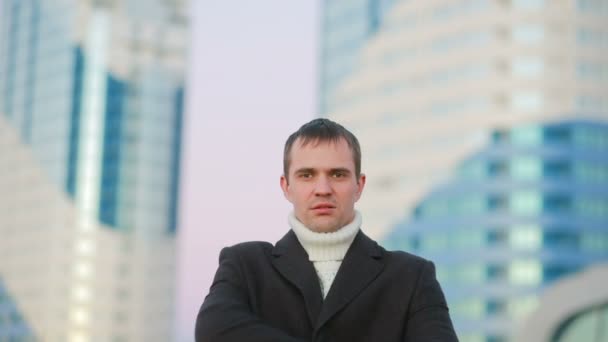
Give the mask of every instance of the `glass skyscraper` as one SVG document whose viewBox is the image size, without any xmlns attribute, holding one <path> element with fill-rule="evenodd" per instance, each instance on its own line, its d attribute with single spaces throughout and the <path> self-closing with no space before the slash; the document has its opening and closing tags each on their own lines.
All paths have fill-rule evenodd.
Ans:
<svg viewBox="0 0 608 342">
<path fill-rule="evenodd" d="M 394 0 L 373 35 L 359 41 L 355 60 L 329 90 L 320 86 L 322 114 L 341 123 L 354 132 L 362 143 L 362 169 L 368 179 L 365 192 L 357 206 L 364 216 L 363 230 L 389 247 L 419 253 L 435 261 L 450 304 L 458 333 L 464 341 L 503 341 L 509 337 L 518 321 L 537 305 L 537 295 L 550 281 L 606 258 L 605 239 L 606 214 L 605 143 L 608 118 L 607 6 L 601 1 L 575 0 L 464 0 L 418 1 Z M 341 54 L 323 46 L 322 59 L 339 59 Z M 329 71 L 321 65 L 321 80 L 330 78 Z M 323 1 L 323 10 L 330 13 L 333 1 Z M 347 39 L 333 44 L 347 45 Z"/>
<path fill-rule="evenodd" d="M 23 319 L 11 296 L 6 290 L 3 285 L 2 279 L 0 277 L 0 341 L 21 341 L 25 342 L 34 340 L 34 337 L 26 322 Z"/>
<path fill-rule="evenodd" d="M 319 113 L 323 115 L 333 108 L 332 94 L 336 87 L 356 68 L 359 50 L 375 35 L 381 26 L 385 16 L 392 5 L 397 0 L 358 0 L 348 1 L 331 0 L 323 2 L 322 24 L 320 40 L 322 46 L 321 50 L 320 63 L 321 68 Z"/>
<path fill-rule="evenodd" d="M 522 342 L 548 341 L 553 342 L 604 341 L 608 340 L 608 331 L 606 327 L 608 323 L 608 289 L 605 285 L 608 280 L 608 264 L 600 263 L 590 266 L 581 272 L 562 278 L 546 288 L 539 300 L 539 307 L 531 313 L 519 327 L 512 340 Z"/>
<path fill-rule="evenodd" d="M 366 214 L 366 229 L 372 237 L 381 238 L 395 223 L 404 220 L 429 189 L 449 176 L 460 161 L 472 152 L 487 144 L 487 134 L 497 128 L 576 117 L 602 121 L 608 119 L 607 81 L 605 74 L 608 57 L 606 53 L 607 24 L 603 2 L 576 0 L 553 1 L 483 0 L 434 1 L 428 2 L 396 0 L 388 8 L 374 34 L 361 43 L 349 72 L 333 85 L 331 92 L 321 85 L 319 98 L 332 106 L 322 115 L 336 120 L 353 130 L 364 144 L 363 162 L 369 181 L 358 207 Z M 338 60 L 342 55 L 323 45 L 322 57 L 327 61 Z M 328 13 L 335 4 L 331 1 L 323 1 L 325 23 L 327 28 Z M 321 80 L 331 78 L 329 71 L 321 65 Z M 333 45 L 348 44 L 346 39 Z M 322 28 L 322 34 L 331 34 Z"/>
<path fill-rule="evenodd" d="M 446 293 L 450 306 L 452 318 L 461 338 L 466 341 L 504 341 L 511 333 L 516 321 L 524 317 L 536 306 L 538 295 L 546 285 L 565 275 L 579 271 L 588 265 L 608 260 L 608 123 L 574 122 L 523 126 L 493 132 L 491 145 L 467 158 L 457 167 L 452 179 L 430 191 L 414 210 L 413 218 L 396 226 L 383 242 L 386 247 L 392 249 L 404 249 L 435 261 L 437 265 L 437 275 Z"/>
<path fill-rule="evenodd" d="M 43 340 L 56 341 L 167 341 L 172 339 L 175 260 L 185 68 L 188 27 L 185 1 L 152 1 L 4 0 L 0 21 L 0 161 L 4 173 L 0 185 L 0 251 L 0 274 L 33 331 Z M 33 251 L 25 257 L 23 249 Z"/>
</svg>

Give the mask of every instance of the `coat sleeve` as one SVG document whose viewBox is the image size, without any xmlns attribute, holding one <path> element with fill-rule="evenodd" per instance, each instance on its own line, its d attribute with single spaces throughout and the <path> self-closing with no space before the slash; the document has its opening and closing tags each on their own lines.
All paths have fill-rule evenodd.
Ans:
<svg viewBox="0 0 608 342">
<path fill-rule="evenodd" d="M 220 264 L 213 281 L 211 288 L 200 309 L 197 317 L 195 329 L 195 342 L 240 342 L 244 341 L 257 342 L 275 341 L 280 342 L 301 342 L 306 340 L 295 338 L 280 330 L 265 323 L 250 310 L 248 297 L 240 270 L 237 257 L 232 248 L 227 247 L 220 252 Z"/>
<path fill-rule="evenodd" d="M 426 260 L 421 268 L 420 274 L 412 300 L 410 305 L 404 341 L 426 341 L 449 342 L 458 340 L 451 321 L 446 301 L 443 293 L 435 275 L 435 269 L 433 263 Z"/>
</svg>

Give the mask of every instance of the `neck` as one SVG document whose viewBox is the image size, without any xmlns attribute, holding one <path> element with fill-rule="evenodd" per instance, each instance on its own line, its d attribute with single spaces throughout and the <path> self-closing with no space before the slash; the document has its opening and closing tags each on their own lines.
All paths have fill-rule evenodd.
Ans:
<svg viewBox="0 0 608 342">
<path fill-rule="evenodd" d="M 355 237 L 360 229 L 362 220 L 359 212 L 355 212 L 354 218 L 352 222 L 333 232 L 321 233 L 313 231 L 300 222 L 292 212 L 289 216 L 289 223 L 301 244 L 308 254 L 310 261 L 331 260 L 342 260 Z"/>
</svg>

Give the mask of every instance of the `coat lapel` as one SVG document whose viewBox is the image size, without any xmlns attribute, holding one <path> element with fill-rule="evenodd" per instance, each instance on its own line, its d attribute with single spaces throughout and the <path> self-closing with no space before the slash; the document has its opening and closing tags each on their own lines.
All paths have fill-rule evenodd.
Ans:
<svg viewBox="0 0 608 342">
<path fill-rule="evenodd" d="M 355 238 L 344 259 L 328 293 L 323 304 L 315 329 L 317 331 L 330 319 L 350 302 L 372 281 L 377 277 L 384 267 L 384 263 L 382 260 L 382 251 L 376 243 L 360 231 Z"/>
<path fill-rule="evenodd" d="M 272 262 L 275 268 L 290 282 L 299 289 L 303 297 L 312 327 L 316 325 L 323 300 L 318 278 L 315 270 L 313 264 L 309 261 L 308 256 L 296 237 L 294 232 L 291 229 L 282 239 L 278 241 L 272 252 L 273 258 Z"/>
</svg>

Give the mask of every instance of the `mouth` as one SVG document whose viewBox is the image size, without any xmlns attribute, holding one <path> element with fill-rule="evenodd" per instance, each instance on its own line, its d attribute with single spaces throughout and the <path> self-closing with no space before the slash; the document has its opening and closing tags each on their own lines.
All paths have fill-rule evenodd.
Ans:
<svg viewBox="0 0 608 342">
<path fill-rule="evenodd" d="M 332 212 L 335 208 L 335 206 L 329 203 L 321 203 L 312 207 L 312 211 L 316 214 L 318 215 L 322 215 L 331 214 Z"/>
</svg>

